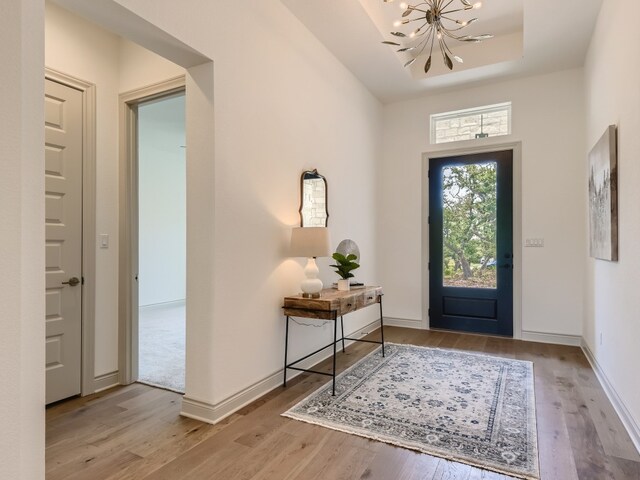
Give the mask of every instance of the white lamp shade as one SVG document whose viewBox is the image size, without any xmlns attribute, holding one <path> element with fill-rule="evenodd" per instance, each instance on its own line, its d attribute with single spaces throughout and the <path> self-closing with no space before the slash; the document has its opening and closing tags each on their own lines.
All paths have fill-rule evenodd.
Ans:
<svg viewBox="0 0 640 480">
<path fill-rule="evenodd" d="M 324 227 L 298 227 L 292 229 L 290 252 L 290 257 L 327 257 L 331 255 L 330 248 L 330 241 L 328 228 Z"/>
</svg>

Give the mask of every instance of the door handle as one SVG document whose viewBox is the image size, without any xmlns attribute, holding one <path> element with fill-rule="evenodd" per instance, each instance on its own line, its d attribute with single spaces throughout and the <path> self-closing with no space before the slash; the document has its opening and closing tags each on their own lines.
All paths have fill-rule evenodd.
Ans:
<svg viewBox="0 0 640 480">
<path fill-rule="evenodd" d="M 63 282 L 61 283 L 64 284 L 74 287 L 72 286 L 78 286 L 76 285 L 80 284 L 80 280 L 76 277 L 73 277 L 68 280 L 69 281 Z"/>
</svg>

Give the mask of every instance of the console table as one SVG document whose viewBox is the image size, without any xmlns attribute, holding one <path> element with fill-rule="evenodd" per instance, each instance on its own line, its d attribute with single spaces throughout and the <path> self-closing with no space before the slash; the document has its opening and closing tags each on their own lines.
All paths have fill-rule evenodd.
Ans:
<svg viewBox="0 0 640 480">
<path fill-rule="evenodd" d="M 344 341 L 347 340 L 379 344 L 382 345 L 382 353 L 384 357 L 384 339 L 382 305 L 382 288 L 377 286 L 365 286 L 367 287 L 345 291 L 339 291 L 335 289 L 323 289 L 319 298 L 303 298 L 301 294 L 284 298 L 284 313 L 286 320 L 285 352 L 284 367 L 284 384 L 286 388 L 287 374 L 287 369 L 290 369 L 330 376 L 333 378 L 332 395 L 335 395 L 336 361 L 336 344 L 342 340 L 342 350 L 345 351 Z M 330 320 L 334 322 L 334 341 L 307 355 L 288 364 L 289 328 L 290 317 L 299 317 L 311 319 Z M 372 305 L 379 305 L 380 317 L 381 341 L 375 341 L 344 337 L 344 323 L 343 316 L 350 313 Z M 333 347 L 333 371 L 329 373 L 296 367 L 295 365 L 329 347 Z M 340 318 L 342 338 L 337 337 L 337 319 Z"/>
</svg>

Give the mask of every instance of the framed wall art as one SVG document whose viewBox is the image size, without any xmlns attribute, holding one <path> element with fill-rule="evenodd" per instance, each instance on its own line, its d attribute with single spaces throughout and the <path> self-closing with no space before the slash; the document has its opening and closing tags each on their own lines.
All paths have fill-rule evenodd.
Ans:
<svg viewBox="0 0 640 480">
<path fill-rule="evenodd" d="M 611 261 L 618 261 L 618 212 L 617 197 L 618 177 L 617 172 L 618 168 L 617 161 L 617 129 L 615 125 L 611 125 L 589 153 L 589 201 L 590 235 L 590 255 L 594 258 Z"/>
</svg>

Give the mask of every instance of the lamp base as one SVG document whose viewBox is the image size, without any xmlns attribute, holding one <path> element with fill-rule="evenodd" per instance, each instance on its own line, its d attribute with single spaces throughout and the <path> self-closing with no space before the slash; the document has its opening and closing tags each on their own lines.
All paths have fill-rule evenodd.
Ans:
<svg viewBox="0 0 640 480">
<path fill-rule="evenodd" d="M 316 299 L 321 297 L 320 293 L 319 292 L 317 293 L 302 293 L 302 298 L 307 298 Z"/>
<path fill-rule="evenodd" d="M 323 285 L 321 280 L 317 278 L 319 271 L 314 258 L 310 257 L 304 270 L 306 278 L 303 281 L 300 286 L 303 293 L 303 298 L 319 298 Z"/>
</svg>

